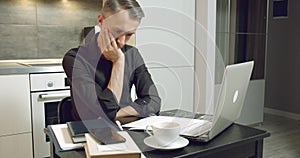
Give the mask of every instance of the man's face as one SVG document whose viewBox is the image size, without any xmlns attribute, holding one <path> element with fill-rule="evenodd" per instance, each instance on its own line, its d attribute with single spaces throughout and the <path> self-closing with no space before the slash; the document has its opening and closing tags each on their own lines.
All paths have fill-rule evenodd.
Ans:
<svg viewBox="0 0 300 158">
<path fill-rule="evenodd" d="M 129 15 L 128 11 L 124 10 L 116 14 L 111 15 L 107 17 L 105 17 L 103 22 L 101 25 L 101 30 L 104 29 L 108 29 L 115 39 L 117 43 L 119 48 L 122 48 L 128 41 L 133 34 L 135 34 L 137 28 L 140 23 L 138 20 L 131 19 L 129 16 Z"/>
</svg>

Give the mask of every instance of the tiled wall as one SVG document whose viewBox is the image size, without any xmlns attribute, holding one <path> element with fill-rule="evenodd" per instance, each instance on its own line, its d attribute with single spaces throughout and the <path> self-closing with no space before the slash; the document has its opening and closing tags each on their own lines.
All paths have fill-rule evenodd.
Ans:
<svg viewBox="0 0 300 158">
<path fill-rule="evenodd" d="M 96 24 L 98 14 L 101 8 L 102 0 L 0 0 L 0 60 L 23 59 L 32 59 L 55 58 L 62 58 L 66 51 L 73 47 L 77 47 L 80 43 L 82 28 L 88 26 L 92 26 Z"/>
</svg>

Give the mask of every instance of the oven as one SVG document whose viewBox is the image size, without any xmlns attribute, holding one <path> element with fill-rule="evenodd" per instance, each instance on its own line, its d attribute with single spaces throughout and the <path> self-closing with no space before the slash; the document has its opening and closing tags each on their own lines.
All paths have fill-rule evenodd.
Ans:
<svg viewBox="0 0 300 158">
<path fill-rule="evenodd" d="M 58 123 L 58 116 L 57 112 L 58 104 L 62 99 L 70 95 L 70 88 L 67 84 L 66 76 L 64 72 L 57 73 L 48 73 L 34 74 L 30 74 L 31 101 L 32 117 L 32 122 L 33 143 L 34 157 L 37 158 L 50 157 L 50 146 L 49 139 L 44 133 L 44 128 L 49 125 Z"/>
</svg>

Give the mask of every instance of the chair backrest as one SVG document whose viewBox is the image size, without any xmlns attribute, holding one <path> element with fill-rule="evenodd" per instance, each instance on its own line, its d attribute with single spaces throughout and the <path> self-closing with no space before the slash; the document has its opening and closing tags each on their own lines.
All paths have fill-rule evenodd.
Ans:
<svg viewBox="0 0 300 158">
<path fill-rule="evenodd" d="M 69 121 L 73 121 L 73 119 L 71 113 L 72 104 L 71 103 L 71 97 L 67 97 L 63 99 L 59 102 L 58 107 L 58 122 L 59 124 L 63 124 Z"/>
</svg>

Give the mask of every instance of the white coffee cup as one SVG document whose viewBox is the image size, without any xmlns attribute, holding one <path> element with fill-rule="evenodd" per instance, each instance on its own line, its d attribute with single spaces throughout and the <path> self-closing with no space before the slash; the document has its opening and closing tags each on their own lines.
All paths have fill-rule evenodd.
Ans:
<svg viewBox="0 0 300 158">
<path fill-rule="evenodd" d="M 146 131 L 149 135 L 153 137 L 153 138 L 157 143 L 158 145 L 163 146 L 167 146 L 171 144 L 176 141 L 179 137 L 180 131 L 180 124 L 179 124 L 175 122 L 160 122 L 160 123 L 149 125 L 146 127 Z M 150 127 L 152 130 L 152 132 L 150 132 Z"/>
</svg>

